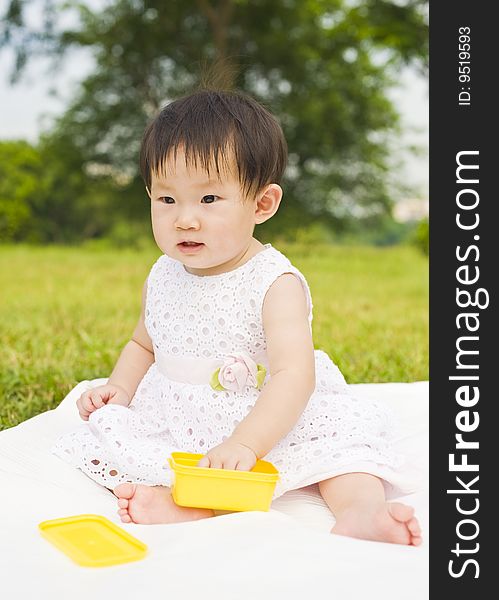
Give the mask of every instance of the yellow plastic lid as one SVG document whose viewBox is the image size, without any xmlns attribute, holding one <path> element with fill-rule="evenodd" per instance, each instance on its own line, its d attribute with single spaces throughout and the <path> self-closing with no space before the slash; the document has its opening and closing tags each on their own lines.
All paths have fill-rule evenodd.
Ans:
<svg viewBox="0 0 499 600">
<path fill-rule="evenodd" d="M 90 567 L 98 567 L 115 565 L 142 559 L 147 554 L 147 546 L 143 543 L 103 516 L 92 514 L 83 514 L 42 522 L 38 526 L 42 535 L 79 565 Z"/>
</svg>

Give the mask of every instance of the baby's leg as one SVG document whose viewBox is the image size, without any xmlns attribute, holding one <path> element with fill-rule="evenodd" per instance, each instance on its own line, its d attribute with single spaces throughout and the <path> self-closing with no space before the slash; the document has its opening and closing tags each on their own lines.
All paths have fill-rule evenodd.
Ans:
<svg viewBox="0 0 499 600">
<path fill-rule="evenodd" d="M 336 523 L 331 532 L 337 534 L 364 539 L 411 545 L 420 545 L 422 540 L 420 527 L 412 507 L 399 503 L 386 503 L 384 488 L 382 482 L 378 477 L 365 473 L 348 473 L 319 482 L 319 487 L 321 494 L 336 518 Z"/>
<path fill-rule="evenodd" d="M 215 516 L 213 510 L 182 507 L 175 504 L 169 487 L 159 486 L 150 486 L 125 483 L 117 486 L 112 492 L 118 497 L 119 515 L 123 523 L 154 524 L 183 522 Z"/>
</svg>

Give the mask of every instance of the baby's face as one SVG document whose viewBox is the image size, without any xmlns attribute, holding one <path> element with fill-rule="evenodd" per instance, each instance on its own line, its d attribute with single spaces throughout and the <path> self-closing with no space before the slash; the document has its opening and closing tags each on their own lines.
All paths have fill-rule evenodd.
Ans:
<svg viewBox="0 0 499 600">
<path fill-rule="evenodd" d="M 182 262 L 188 271 L 197 275 L 209 275 L 221 273 L 237 266 L 237 258 L 245 253 L 252 240 L 255 223 L 256 199 L 243 198 L 243 191 L 236 175 L 232 172 L 221 174 L 221 180 L 217 179 L 216 172 L 209 175 L 204 169 L 186 165 L 184 153 L 179 151 L 176 160 L 170 159 L 162 172 L 153 174 L 150 193 L 153 232 L 156 242 L 162 251 L 169 256 Z"/>
</svg>

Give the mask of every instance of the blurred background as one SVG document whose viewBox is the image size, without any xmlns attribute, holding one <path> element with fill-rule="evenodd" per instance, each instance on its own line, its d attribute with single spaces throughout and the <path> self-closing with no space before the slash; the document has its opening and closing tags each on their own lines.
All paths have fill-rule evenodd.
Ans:
<svg viewBox="0 0 499 600">
<path fill-rule="evenodd" d="M 56 405 L 77 380 L 108 375 L 138 316 L 141 284 L 159 252 L 151 240 L 148 200 L 137 169 L 140 139 L 148 120 L 167 102 L 208 82 L 247 91 L 278 116 L 288 141 L 289 161 L 284 183 L 284 200 L 278 215 L 256 230 L 256 237 L 285 251 L 310 280 L 315 304 L 314 335 L 316 346 L 328 351 L 350 381 L 408 381 L 427 378 L 428 135 L 428 2 L 418 0 L 172 0 L 168 2 L 135 0 L 0 0 L 0 286 L 0 332 L 5 342 L 0 350 L 0 428 Z"/>
</svg>

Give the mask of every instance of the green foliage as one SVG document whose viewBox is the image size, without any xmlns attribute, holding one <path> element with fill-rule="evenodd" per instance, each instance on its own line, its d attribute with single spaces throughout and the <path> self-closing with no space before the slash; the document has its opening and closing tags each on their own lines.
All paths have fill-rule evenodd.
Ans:
<svg viewBox="0 0 499 600">
<path fill-rule="evenodd" d="M 391 201 L 387 185 L 387 159 L 392 135 L 397 131 L 398 117 L 386 93 L 396 78 L 401 65 L 410 62 L 424 68 L 427 60 L 426 2 L 415 0 L 400 2 L 381 0 L 353 3 L 346 0 L 315 0 L 259 2 L 252 0 L 181 0 L 163 1 L 112 0 L 94 9 L 81 2 L 60 3 L 53 0 L 44 0 L 45 29 L 31 30 L 23 16 L 28 2 L 10 1 L 0 39 L 18 53 L 16 77 L 29 57 L 44 54 L 60 58 L 70 48 L 90 48 L 96 60 L 96 70 L 86 78 L 67 109 L 44 138 L 43 146 L 57 161 L 50 178 L 55 194 L 44 208 L 53 211 L 44 227 L 53 239 L 100 237 L 110 231 L 105 217 L 146 223 L 137 164 L 140 139 L 147 121 L 166 101 L 195 89 L 201 81 L 248 91 L 280 117 L 288 142 L 290 158 L 285 185 L 290 218 L 279 217 L 270 227 L 288 230 L 320 218 L 338 232 L 358 220 L 368 227 L 377 226 L 390 211 Z M 53 26 L 66 12 L 78 17 L 72 27 Z"/>
<path fill-rule="evenodd" d="M 376 226 L 370 227 L 355 226 L 338 238 L 340 242 L 349 243 L 355 242 L 369 245 L 382 246 L 389 246 L 399 244 L 409 243 L 412 238 L 414 230 L 414 224 L 411 222 L 399 222 L 390 216 L 385 216 Z"/>
<path fill-rule="evenodd" d="M 15 241 L 23 239 L 29 239 L 35 232 L 33 228 L 33 215 L 36 202 L 36 197 L 40 192 L 40 184 L 43 177 L 42 162 L 38 151 L 26 142 L 20 141 L 0 142 L 0 241 Z"/>
<path fill-rule="evenodd" d="M 25 240 L 32 243 L 48 242 L 67 243 L 107 236 L 118 245 L 141 244 L 139 238 L 150 237 L 148 201 L 142 185 L 129 186 L 131 203 L 122 202 L 120 186 L 111 178 L 99 176 L 92 177 L 83 173 L 81 157 L 70 144 L 54 144 L 52 139 L 43 138 L 37 148 L 25 142 L 0 142 L 0 242 Z M 137 214 L 141 214 L 141 219 L 137 219 Z"/>
<path fill-rule="evenodd" d="M 140 250 L 123 248 L 118 251 L 95 246 L 88 248 L 0 246 L 0 365 L 0 429 L 12 426 L 38 413 L 55 407 L 78 381 L 109 376 L 121 349 L 128 340 L 139 315 L 142 284 L 160 251 L 151 245 Z M 276 245 L 287 255 L 309 280 L 314 302 L 313 332 L 315 347 L 326 351 L 340 367 L 350 383 L 424 380 L 428 379 L 428 261 L 412 247 L 372 248 L 293 244 Z"/>
<path fill-rule="evenodd" d="M 414 232 L 412 239 L 413 244 L 424 254 L 427 256 L 429 255 L 429 222 L 427 218 L 420 220 Z"/>
</svg>

